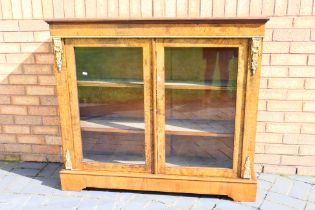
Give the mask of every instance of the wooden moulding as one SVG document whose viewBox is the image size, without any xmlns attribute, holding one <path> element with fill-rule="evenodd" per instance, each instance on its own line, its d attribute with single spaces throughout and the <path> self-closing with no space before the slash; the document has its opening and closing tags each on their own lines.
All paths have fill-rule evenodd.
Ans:
<svg viewBox="0 0 315 210">
<path fill-rule="evenodd" d="M 62 190 L 80 191 L 85 188 L 90 187 L 113 189 L 122 189 L 146 191 L 153 191 L 177 193 L 188 193 L 212 195 L 225 195 L 230 197 L 236 201 L 255 201 L 256 197 L 256 179 L 246 180 L 248 179 L 232 178 L 208 177 L 207 178 L 199 177 L 192 177 L 188 179 L 185 176 L 148 174 L 134 173 L 118 173 L 72 170 L 61 170 L 60 172 L 61 184 Z"/>
<path fill-rule="evenodd" d="M 109 37 L 113 38 L 130 37 L 142 38 L 165 37 L 181 38 L 188 37 L 255 37 L 264 35 L 264 25 L 269 19 L 265 17 L 259 18 L 254 18 L 211 18 L 205 19 L 197 18 L 175 19 L 112 19 L 69 19 L 65 20 L 59 19 L 51 19 L 46 21 L 50 26 L 51 35 L 59 37 L 72 37 L 76 38 L 85 37 L 92 37 L 96 38 Z"/>
</svg>

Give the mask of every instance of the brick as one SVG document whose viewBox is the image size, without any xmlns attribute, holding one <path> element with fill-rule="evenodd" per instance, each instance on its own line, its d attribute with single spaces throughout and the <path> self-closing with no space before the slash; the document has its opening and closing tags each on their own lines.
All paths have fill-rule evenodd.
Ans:
<svg viewBox="0 0 315 210">
<path fill-rule="evenodd" d="M 315 89 L 315 79 L 306 79 L 305 82 L 305 89 Z"/>
<path fill-rule="evenodd" d="M 291 28 L 293 24 L 293 18 L 291 17 L 272 17 L 266 24 L 266 28 L 277 28 L 275 29 L 282 28 Z"/>
<path fill-rule="evenodd" d="M 49 25 L 43 20 L 19 20 L 19 23 L 20 31 L 32 31 L 30 32 L 37 31 L 48 31 L 49 29 Z"/>
<path fill-rule="evenodd" d="M 21 65 L 17 64 L 0 64 L 1 73 L 0 76 L 4 76 L 6 77 L 10 74 L 21 74 L 22 72 L 22 70 Z"/>
<path fill-rule="evenodd" d="M 35 65 L 23 65 L 23 69 L 25 74 L 34 74 L 39 75 L 44 74 L 44 75 L 48 74 L 52 74 L 52 66 L 50 65 L 41 65 L 37 64 Z"/>
<path fill-rule="evenodd" d="M 304 102 L 303 105 L 303 111 L 309 112 L 307 111 L 314 112 L 315 112 L 315 102 L 309 101 L 311 102 Z"/>
<path fill-rule="evenodd" d="M 301 0 L 300 13 L 300 15 L 311 15 L 312 13 L 312 8 L 313 4 L 312 0 Z"/>
<path fill-rule="evenodd" d="M 6 63 L 6 61 L 5 54 L 0 54 L 0 63 Z"/>
<path fill-rule="evenodd" d="M 268 101 L 267 104 L 267 110 L 270 111 L 302 111 L 302 102 L 300 101 Z"/>
<path fill-rule="evenodd" d="M 35 134 L 41 134 L 56 135 L 58 134 L 58 127 L 56 126 L 32 126 L 32 133 Z"/>
<path fill-rule="evenodd" d="M 288 0 L 287 16 L 288 15 L 299 15 L 300 9 L 300 1 L 302 0 Z"/>
<path fill-rule="evenodd" d="M 310 123 L 315 122 L 315 113 L 296 112 L 288 112 L 286 113 L 285 114 L 285 121 L 288 122 L 301 122 Z"/>
<path fill-rule="evenodd" d="M 31 147 L 30 145 L 20 144 L 6 144 L 5 147 L 5 151 L 8 152 L 26 153 L 30 153 L 32 150 L 31 151 Z"/>
<path fill-rule="evenodd" d="M 315 65 L 315 55 L 309 55 L 308 60 L 308 65 Z"/>
<path fill-rule="evenodd" d="M 251 0 L 250 3 L 250 16 L 260 16 L 262 13 L 262 0 Z"/>
<path fill-rule="evenodd" d="M 280 155 L 263 154 L 255 154 L 255 163 L 270 164 L 280 164 Z"/>
<path fill-rule="evenodd" d="M 44 106 L 32 106 L 28 107 L 28 113 L 31 115 L 39 115 L 44 116 L 57 115 L 57 112 L 56 107 Z"/>
<path fill-rule="evenodd" d="M 259 143 L 255 145 L 255 153 L 257 154 L 261 153 L 264 153 L 264 144 L 259 144 Z"/>
<path fill-rule="evenodd" d="M 237 7 L 237 16 L 249 16 L 249 9 L 250 7 L 249 0 L 246 0 L 238 2 Z"/>
<path fill-rule="evenodd" d="M 84 0 L 75 0 L 75 17 L 85 17 L 85 4 Z M 114 3 L 119 3 L 115 1 L 111 1 L 107 3 L 109 4 L 108 9 L 109 9 L 108 14 L 110 17 L 111 12 L 110 10 L 112 6 L 113 7 L 115 11 L 116 8 L 116 13 L 112 15 L 111 16 L 116 16 L 117 18 L 118 14 L 118 7 L 115 7 L 119 5 L 111 5 Z"/>
<path fill-rule="evenodd" d="M 3 133 L 20 134 L 29 134 L 30 132 L 30 127 L 25 125 L 4 125 L 3 128 Z"/>
<path fill-rule="evenodd" d="M 55 76 L 51 75 L 53 76 L 38 76 L 39 84 L 42 85 L 56 85 L 56 83 Z"/>
<path fill-rule="evenodd" d="M 297 173 L 298 175 L 307 176 L 315 176 L 315 167 L 309 167 L 299 166 L 297 167 L 298 169 L 298 173 Z"/>
<path fill-rule="evenodd" d="M 119 16 L 122 17 L 128 17 L 129 15 L 129 0 L 119 0 L 119 9 L 118 7 L 119 12 Z M 93 17 L 96 13 L 96 0 L 91 0 L 88 2 L 90 2 L 86 9 L 86 17 Z M 170 0 L 168 2 L 168 6 L 169 7 L 165 8 L 166 12 L 168 10 L 166 9 L 172 7 L 172 1 Z M 175 9 L 176 7 L 176 1 L 174 1 L 175 3 Z"/>
<path fill-rule="evenodd" d="M 310 40 L 310 29 L 274 29 L 273 34 L 273 41 L 282 41 L 280 42 L 287 41 L 306 41 Z M 298 33 L 298 37 L 297 35 Z"/>
<path fill-rule="evenodd" d="M 7 161 L 20 161 L 20 155 L 18 154 L 4 154 L 3 157 L 0 158 Z"/>
<path fill-rule="evenodd" d="M 10 96 L 2 95 L 0 95 L 0 105 L 8 104 L 12 103 L 10 101 Z"/>
<path fill-rule="evenodd" d="M 267 88 L 268 81 L 269 80 L 265 78 L 261 78 L 260 81 L 260 88 L 262 89 L 263 88 Z"/>
<path fill-rule="evenodd" d="M 265 165 L 264 168 L 264 173 L 282 174 L 285 175 L 294 175 L 296 172 L 296 167 L 285 166 L 273 165 Z M 273 203 L 273 209 L 281 209 L 281 208 L 278 207 L 282 205 L 280 205 L 276 203 Z M 263 207 L 265 204 L 267 202 L 264 202 L 264 205 L 262 207 L 262 209 L 272 209 L 271 206 L 269 207 L 266 206 L 266 207 L 267 208 Z M 286 206 L 282 206 L 282 208 L 283 209 L 287 209 L 287 207 Z"/>
<path fill-rule="evenodd" d="M 288 53 L 289 51 L 290 46 L 290 42 L 264 42 L 263 47 L 263 52 L 266 53 Z"/>
<path fill-rule="evenodd" d="M 306 65 L 307 61 L 307 55 L 295 54 L 272 54 L 271 57 L 271 65 Z"/>
<path fill-rule="evenodd" d="M 23 63 L 27 64 L 31 64 L 35 62 L 34 57 L 33 55 L 29 54 L 7 54 L 6 57 L 8 63 L 17 64 L 25 64 Z"/>
<path fill-rule="evenodd" d="M 0 31 L 19 31 L 19 28 L 18 21 L 14 20 L 0 20 Z"/>
<path fill-rule="evenodd" d="M 40 96 L 40 101 L 41 105 L 56 105 L 58 104 L 56 96 Z"/>
<path fill-rule="evenodd" d="M 287 95 L 287 91 L 282 89 L 262 89 L 258 90 L 260 91 L 259 95 L 259 99 L 275 99 L 277 100 L 286 99 Z"/>
<path fill-rule="evenodd" d="M 7 124 L 8 125 L 9 124 L 13 124 L 13 116 L 7 115 L 0 115 L 0 125 L 3 124 Z"/>
<path fill-rule="evenodd" d="M 47 136 L 46 134 L 45 139 L 46 144 L 51 145 L 62 145 L 61 137 L 59 136 Z"/>
<path fill-rule="evenodd" d="M 23 42 L 32 42 L 34 41 L 34 37 L 32 32 L 5 32 L 4 34 L 4 38 L 5 42 L 18 42 L 16 43 Z"/>
<path fill-rule="evenodd" d="M 42 31 L 38 32 L 34 32 L 34 38 L 35 42 L 51 42 L 51 38 L 50 33 L 49 31 Z"/>
<path fill-rule="evenodd" d="M 228 17 L 234 17 L 236 16 L 237 2 L 236 0 L 232 0 L 227 4 L 225 4 L 225 15 L 223 16 Z M 203 3 L 204 2 L 210 2 L 207 4 L 209 4 L 208 8 L 212 10 L 211 6 L 211 1 L 207 1 L 206 0 L 202 1 L 202 6 L 202 8 L 205 3 Z M 208 15 L 203 15 L 206 16 L 211 16 L 211 12 L 208 12 Z"/>
<path fill-rule="evenodd" d="M 220 17 L 224 17 L 225 9 L 225 4 L 221 3 L 223 2 L 219 0 L 213 0 L 212 3 L 213 1 L 212 5 L 213 9 L 213 16 Z"/>
<path fill-rule="evenodd" d="M 49 116 L 44 116 L 43 119 L 43 125 L 59 125 L 60 123 L 59 117 Z"/>
<path fill-rule="evenodd" d="M 293 22 L 293 26 L 296 28 L 315 28 L 315 21 L 314 17 L 304 17 L 300 16 L 302 17 L 295 17 Z"/>
<path fill-rule="evenodd" d="M 12 103 L 12 104 L 19 105 L 39 105 L 39 97 L 37 96 L 13 96 L 11 97 Z"/>
<path fill-rule="evenodd" d="M 50 145 L 32 145 L 32 152 L 36 154 L 59 154 L 61 153 L 61 149 L 60 146 Z"/>
<path fill-rule="evenodd" d="M 28 144 L 45 144 L 45 140 L 43 136 L 39 135 L 19 135 L 17 136 L 17 140 L 19 143 Z"/>
<path fill-rule="evenodd" d="M 256 142 L 267 143 L 282 143 L 282 136 L 283 136 L 282 134 L 270 133 L 257 133 L 256 136 Z"/>
<path fill-rule="evenodd" d="M 43 17 L 46 18 L 53 18 L 53 5 L 52 0 L 46 0 L 44 4 L 42 5 L 43 9 L 42 7 L 43 11 Z M 70 1 L 70 0 L 66 1 L 64 1 L 64 4 L 67 4 L 65 3 Z"/>
<path fill-rule="evenodd" d="M 266 111 L 266 108 L 267 104 L 266 106 L 267 102 L 264 100 L 259 100 L 258 103 L 258 110 L 261 111 Z"/>
<path fill-rule="evenodd" d="M 31 75 L 10 75 L 9 78 L 9 83 L 12 84 L 37 84 L 37 76 Z"/>
<path fill-rule="evenodd" d="M 315 53 L 315 42 L 291 42 L 290 51 L 292 53 Z"/>
<path fill-rule="evenodd" d="M 21 154 L 21 160 L 26 161 L 30 161 L 43 162 L 47 162 L 47 158 L 46 155 L 36 154 Z"/>
<path fill-rule="evenodd" d="M 44 86 L 28 86 L 27 85 L 26 90 L 27 95 L 54 95 L 54 87 Z"/>
<path fill-rule="evenodd" d="M 304 87 L 304 79 L 296 78 L 270 78 L 268 81 L 268 88 L 272 88 L 289 89 L 303 89 Z"/>
<path fill-rule="evenodd" d="M 15 134 L 0 134 L 0 143 L 14 143 L 16 142 L 16 138 Z"/>
<path fill-rule="evenodd" d="M 301 131 L 301 133 L 306 134 L 315 134 L 315 124 L 302 124 Z"/>
<path fill-rule="evenodd" d="M 296 123 L 271 123 L 271 122 L 266 124 L 266 132 L 277 133 L 300 133 L 300 124 Z"/>
<path fill-rule="evenodd" d="M 0 85 L 0 94 L 3 95 L 15 95 L 24 94 L 25 92 L 24 88 L 23 86 L 11 85 Z"/>
<path fill-rule="evenodd" d="M 37 53 L 46 53 L 51 52 L 50 48 L 50 44 L 48 43 L 25 43 L 21 45 L 21 52 L 32 53 L 36 52 Z"/>
<path fill-rule="evenodd" d="M 25 19 L 32 19 L 32 3 L 31 5 L 30 1 L 21 1 L 22 5 L 22 11 L 24 20 Z"/>
<path fill-rule="evenodd" d="M 12 7 L 12 11 L 13 19 L 21 19 L 22 17 L 22 8 L 21 1 L 19 0 L 11 0 Z"/>
<path fill-rule="evenodd" d="M 15 124 L 32 125 L 37 125 L 42 124 L 42 120 L 41 116 L 15 116 Z"/>
<path fill-rule="evenodd" d="M 276 154 L 293 155 L 297 155 L 299 151 L 299 146 L 297 145 L 293 145 L 275 144 L 269 144 L 265 145 L 265 153 L 268 154 Z"/>
<path fill-rule="evenodd" d="M 315 100 L 315 90 L 288 90 L 287 97 L 288 100 Z"/>
<path fill-rule="evenodd" d="M 315 77 L 315 74 L 314 67 L 306 66 L 292 66 L 290 67 L 289 68 L 289 77 Z"/>
<path fill-rule="evenodd" d="M 268 65 L 266 66 L 270 65 L 270 54 L 263 54 L 262 59 L 262 64 L 263 66 Z"/>
<path fill-rule="evenodd" d="M 64 161 L 63 160 L 61 154 L 57 154 L 59 155 L 47 155 L 46 157 L 48 162 L 56 162 L 60 163 Z"/>
<path fill-rule="evenodd" d="M 1 105 L 0 108 L 0 113 L 3 114 L 9 114 L 26 115 L 27 113 L 27 108 L 24 106 L 7 105 Z"/>
<path fill-rule="evenodd" d="M 288 67 L 282 66 L 265 66 L 262 68 L 261 75 L 263 77 L 269 77 L 267 78 L 274 77 L 287 77 L 288 75 Z"/>
<path fill-rule="evenodd" d="M 39 19 L 43 17 L 42 10 L 42 1 L 40 0 L 32 0 L 32 4 L 33 18 L 35 19 Z"/>
<path fill-rule="evenodd" d="M 70 0 L 68 1 L 64 1 L 64 9 L 65 17 L 70 18 L 71 18 L 75 17 L 74 12 L 74 5 L 75 1 L 74 0 Z M 107 1 L 98 0 L 97 3 L 97 16 L 100 17 L 106 17 L 107 15 Z"/>
<path fill-rule="evenodd" d="M 20 52 L 20 45 L 16 43 L 3 43 L 5 44 L 0 44 L 0 53 L 16 53 Z"/>
<path fill-rule="evenodd" d="M 265 132 L 266 128 L 266 123 L 264 122 L 257 122 L 256 128 L 256 132 L 262 133 Z"/>
<path fill-rule="evenodd" d="M 151 1 L 146 1 L 146 3 L 145 4 L 141 4 L 141 16 L 144 17 L 152 17 L 153 11 L 153 2 Z M 199 2 L 193 2 L 196 3 L 188 6 L 191 8 L 200 8 L 200 6 Z M 196 16 L 199 16 L 199 11 L 197 15 L 196 13 Z M 190 12 L 189 13 L 190 15 Z"/>
<path fill-rule="evenodd" d="M 200 2 L 198 1 L 189 1 L 188 11 L 188 15 L 190 16 L 194 16 L 197 17 L 201 14 L 199 14 Z M 146 11 L 146 9 L 147 8 L 143 7 L 141 9 L 142 15 L 144 12 L 146 13 L 148 13 L 144 11 Z M 147 14 L 146 16 L 151 16 L 151 14 Z M 146 4 L 143 4 L 144 7 Z"/>
<path fill-rule="evenodd" d="M 276 0 L 275 3 L 275 10 L 274 14 L 277 16 L 285 16 L 287 11 L 287 0 Z"/>
<path fill-rule="evenodd" d="M 282 112 L 270 112 L 260 111 L 259 113 L 258 111 L 257 117 L 257 121 L 264 122 L 283 122 L 284 120 L 284 113 Z"/>
<path fill-rule="evenodd" d="M 288 156 L 284 155 L 281 160 L 282 164 L 287 165 L 295 165 L 300 166 L 302 162 L 303 166 L 313 166 L 313 164 L 315 160 L 315 156 Z"/>
<path fill-rule="evenodd" d="M 301 155 L 315 155 L 315 146 L 307 145 L 300 145 L 299 148 L 300 146 L 299 153 Z"/>
<path fill-rule="evenodd" d="M 12 9 L 11 1 L 9 0 L 3 0 L 0 2 L 2 6 L 2 15 L 3 19 L 11 19 L 13 18 Z"/>
<path fill-rule="evenodd" d="M 130 0 L 130 4 L 129 2 L 130 8 L 130 17 L 141 17 L 141 4 L 140 0 Z M 98 5 L 99 1 L 96 1 L 96 15 L 98 11 Z M 178 9 L 176 6 L 174 7 Z M 176 0 L 175 5 L 177 2 Z"/>
<path fill-rule="evenodd" d="M 315 140 L 314 142 L 315 135 L 303 134 L 284 134 L 283 139 L 283 143 L 286 144 L 297 144 L 301 145 L 305 144 L 310 145 L 315 145 Z"/>
<path fill-rule="evenodd" d="M 264 36 L 264 40 L 265 42 L 268 41 L 268 42 L 272 41 L 273 34 L 273 30 L 271 29 L 266 29 L 265 32 Z"/>
<path fill-rule="evenodd" d="M 53 54 L 37 54 L 35 55 L 36 63 L 41 64 L 54 64 L 54 58 Z"/>
<path fill-rule="evenodd" d="M 315 41 L 315 29 L 312 29 L 311 32 L 311 40 L 314 41 Z"/>
<path fill-rule="evenodd" d="M 268 16 L 272 16 L 274 14 L 274 10 L 275 0 L 264 0 L 262 6 L 262 15 Z M 257 5 L 258 7 L 260 6 L 258 5 Z"/>
</svg>

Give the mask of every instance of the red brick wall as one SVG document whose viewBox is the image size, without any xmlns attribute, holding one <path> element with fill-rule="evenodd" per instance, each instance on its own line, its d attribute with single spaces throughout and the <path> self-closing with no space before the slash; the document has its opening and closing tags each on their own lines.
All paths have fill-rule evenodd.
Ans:
<svg viewBox="0 0 315 210">
<path fill-rule="evenodd" d="M 60 147 L 61 143 L 55 82 L 52 72 L 53 60 L 52 50 L 48 27 L 44 22 L 43 18 L 100 17 L 201 17 L 268 16 L 272 17 L 267 24 L 264 43 L 263 65 L 259 101 L 257 136 L 256 161 L 257 171 L 273 172 L 277 173 L 315 175 L 315 4 L 314 0 L 166 0 L 144 0 L 28 0 L 1 0 L 0 17 L 0 159 L 46 161 L 62 161 Z"/>
</svg>

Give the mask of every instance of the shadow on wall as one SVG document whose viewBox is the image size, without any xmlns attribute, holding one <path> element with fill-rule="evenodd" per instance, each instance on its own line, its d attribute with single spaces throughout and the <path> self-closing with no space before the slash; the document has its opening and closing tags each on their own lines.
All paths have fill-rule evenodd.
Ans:
<svg viewBox="0 0 315 210">
<path fill-rule="evenodd" d="M 61 149 L 61 142 L 56 94 L 56 83 L 53 71 L 54 60 L 52 51 L 51 40 L 46 38 L 50 33 L 46 31 L 42 31 L 38 34 L 42 34 L 41 40 L 37 39 L 26 39 L 22 36 L 29 32 L 10 32 L 4 33 L 4 37 L 5 43 L 1 43 L 3 47 L 0 51 L 0 70 L 0 159 L 5 160 L 12 160 L 62 162 Z M 14 36 L 21 36 L 12 38 L 10 33 Z M 46 36 L 45 40 L 42 39 Z"/>
</svg>

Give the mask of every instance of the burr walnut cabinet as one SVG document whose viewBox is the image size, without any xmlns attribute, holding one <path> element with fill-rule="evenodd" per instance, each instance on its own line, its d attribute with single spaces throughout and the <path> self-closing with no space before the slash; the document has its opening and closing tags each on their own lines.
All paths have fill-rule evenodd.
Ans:
<svg viewBox="0 0 315 210">
<path fill-rule="evenodd" d="M 152 191 L 226 195 L 238 201 L 254 201 L 256 196 L 256 180 L 254 170 L 254 158 L 256 123 L 262 42 L 266 18 L 237 19 L 128 19 L 48 20 L 52 37 L 55 57 L 55 66 L 54 71 L 56 76 L 64 161 L 65 167 L 60 172 L 62 190 L 81 190 L 87 187 Z"/>
</svg>

